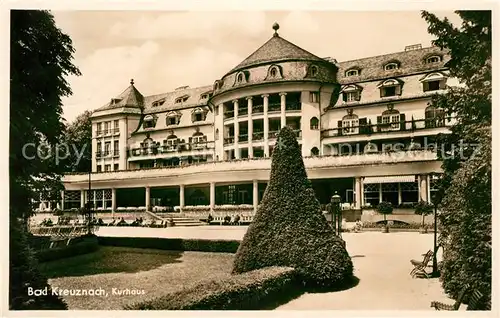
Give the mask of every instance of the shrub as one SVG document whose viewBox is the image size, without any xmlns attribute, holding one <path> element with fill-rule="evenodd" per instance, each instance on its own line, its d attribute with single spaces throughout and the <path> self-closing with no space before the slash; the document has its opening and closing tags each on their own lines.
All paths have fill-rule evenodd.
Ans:
<svg viewBox="0 0 500 318">
<path fill-rule="evenodd" d="M 233 275 L 222 281 L 221 280 L 204 282 L 192 287 L 160 297 L 142 302 L 125 306 L 124 309 L 133 310 L 238 310 L 261 309 L 267 305 L 271 304 L 284 295 L 289 294 L 295 290 L 294 269 L 285 267 L 269 267 L 241 274 Z"/>
<path fill-rule="evenodd" d="M 66 303 L 56 295 L 52 295 L 51 288 L 47 281 L 47 278 L 41 274 L 38 268 L 38 262 L 35 256 L 35 252 L 29 247 L 28 242 L 27 234 L 22 224 L 11 216 L 10 224 L 9 275 L 9 310 L 58 310 L 67 309 Z M 28 287 L 35 289 L 48 289 L 47 295 L 37 296 L 28 296 Z"/>
<path fill-rule="evenodd" d="M 99 245 L 108 246 L 133 247 L 138 248 L 147 248 L 164 250 L 187 251 L 217 252 L 236 253 L 240 242 L 235 240 L 215 240 L 193 239 L 178 239 L 166 238 L 144 237 L 106 237 L 98 236 Z"/>
<path fill-rule="evenodd" d="M 90 235 L 92 236 L 87 236 L 73 239 L 68 246 L 59 247 L 48 249 L 39 250 L 37 253 L 38 260 L 41 262 L 45 262 L 85 254 L 90 253 L 98 250 L 99 246 L 98 241 L 96 236 Z"/>
<path fill-rule="evenodd" d="M 415 206 L 415 214 L 420 215 L 422 215 L 422 228 L 426 227 L 425 226 L 425 216 L 432 214 L 434 210 L 433 209 L 433 205 L 425 201 L 419 201 Z"/>
<path fill-rule="evenodd" d="M 308 179 L 298 143 L 293 132 L 290 128 L 286 127 L 279 132 L 277 147 L 273 150 L 270 181 L 265 191 L 264 196 L 255 216 L 245 235 L 236 255 L 233 269 L 233 273 L 242 273 L 270 266 L 288 266 L 296 269 L 300 280 L 307 285 L 336 286 L 346 279 L 352 277 L 353 264 L 345 248 L 345 242 L 334 234 L 333 230 L 328 224 L 326 219 L 322 214 L 319 202 L 315 197 L 314 192 Z"/>
<path fill-rule="evenodd" d="M 384 215 L 384 221 L 387 222 L 386 217 L 386 215 L 390 214 L 393 212 L 393 208 L 392 203 L 384 201 L 383 201 L 379 203 L 376 209 L 378 213 L 379 213 Z"/>
</svg>

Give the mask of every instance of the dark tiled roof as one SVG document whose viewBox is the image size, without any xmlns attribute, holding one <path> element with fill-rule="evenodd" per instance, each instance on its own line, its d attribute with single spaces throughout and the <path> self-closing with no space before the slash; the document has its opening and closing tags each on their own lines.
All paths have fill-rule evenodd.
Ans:
<svg viewBox="0 0 500 318">
<path fill-rule="evenodd" d="M 228 73 L 229 74 L 237 70 L 260 64 L 289 60 L 324 61 L 325 60 L 303 49 L 275 34 L 275 35 Z"/>
<path fill-rule="evenodd" d="M 450 57 L 447 52 L 437 47 L 429 47 L 420 49 L 377 56 L 336 63 L 339 68 L 337 78 L 339 83 L 343 84 L 354 83 L 363 81 L 380 79 L 384 78 L 401 76 L 414 73 L 436 70 L 445 68 L 445 63 L 449 61 Z M 384 71 L 384 67 L 387 63 L 395 61 L 400 62 L 400 68 L 393 70 Z M 361 71 L 359 76 L 352 76 L 346 77 L 345 72 L 350 69 L 359 68 Z M 426 63 L 426 58 L 435 55 L 442 56 L 442 61 L 434 63 Z"/>
<path fill-rule="evenodd" d="M 212 92 L 212 85 L 208 86 L 204 86 L 192 88 L 188 87 L 161 94 L 146 96 L 144 101 L 145 107 L 144 113 L 153 113 L 170 110 L 175 110 L 198 106 L 207 104 L 208 99 L 203 99 L 200 97 L 204 94 Z M 189 96 L 186 102 L 175 103 L 176 99 L 185 96 Z M 164 101 L 162 105 L 154 106 L 152 104 L 158 101 Z"/>
<path fill-rule="evenodd" d="M 105 110 L 125 107 L 138 108 L 144 108 L 144 98 L 142 94 L 137 90 L 132 82 L 130 86 L 123 92 L 115 98 L 111 99 L 111 101 L 106 104 L 95 111 L 100 111 Z"/>
</svg>

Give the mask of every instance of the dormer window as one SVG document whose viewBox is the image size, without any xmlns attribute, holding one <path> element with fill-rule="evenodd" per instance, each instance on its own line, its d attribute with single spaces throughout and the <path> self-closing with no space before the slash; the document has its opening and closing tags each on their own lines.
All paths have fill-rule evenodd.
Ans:
<svg viewBox="0 0 500 318">
<path fill-rule="evenodd" d="M 201 108 L 195 108 L 192 112 L 192 120 L 193 124 L 195 122 L 205 121 L 206 119 L 206 112 Z"/>
<path fill-rule="evenodd" d="M 439 72 L 428 74 L 420 80 L 422 83 L 423 91 L 425 92 L 432 91 L 436 91 L 444 89 L 446 89 L 446 83 L 447 77 L 443 74 Z"/>
<path fill-rule="evenodd" d="M 144 118 L 143 123 L 143 127 L 144 129 L 153 128 L 155 127 L 155 118 L 151 115 L 146 115 Z"/>
<path fill-rule="evenodd" d="M 276 68 L 272 68 L 270 71 L 270 75 L 273 77 L 276 77 L 277 73 L 277 69 Z"/>
<path fill-rule="evenodd" d="M 399 80 L 395 79 L 388 79 L 379 84 L 378 87 L 380 90 L 380 95 L 382 98 L 387 97 L 397 96 L 401 95 L 402 87 L 403 82 Z"/>
<path fill-rule="evenodd" d="M 205 93 L 201 95 L 201 99 L 206 100 L 204 99 L 209 99 L 212 95 L 211 93 Z"/>
<path fill-rule="evenodd" d="M 358 69 L 354 69 L 346 71 L 345 75 L 346 77 L 355 76 L 359 76 L 360 72 Z"/>
<path fill-rule="evenodd" d="M 384 68 L 386 71 L 390 70 L 394 70 L 399 69 L 399 63 L 395 62 L 393 62 L 386 64 L 384 67 Z"/>
<path fill-rule="evenodd" d="M 427 58 L 426 61 L 427 64 L 437 63 L 441 61 L 441 56 L 431 56 Z"/>
<path fill-rule="evenodd" d="M 175 112 L 171 112 L 167 114 L 166 123 L 167 126 L 173 125 L 177 125 L 179 124 L 181 115 L 179 113 Z"/>
<path fill-rule="evenodd" d="M 238 74 L 237 78 L 237 82 L 240 83 L 244 82 L 243 81 L 243 74 L 239 73 L 241 74 Z"/>
<path fill-rule="evenodd" d="M 175 101 L 176 104 L 183 103 L 187 101 L 189 97 L 190 96 L 184 96 L 177 98 Z"/>
<path fill-rule="evenodd" d="M 316 77 L 318 73 L 318 67 L 316 65 L 312 65 L 310 68 L 310 76 L 312 77 Z"/>
<path fill-rule="evenodd" d="M 283 77 L 281 68 L 277 65 L 271 65 L 268 69 L 268 73 L 266 79 L 280 79 Z"/>
<path fill-rule="evenodd" d="M 152 103 L 152 106 L 155 107 L 161 106 L 165 103 L 165 99 L 161 99 L 163 100 L 159 100 Z"/>
<path fill-rule="evenodd" d="M 341 92 L 342 94 L 343 102 L 347 103 L 357 101 L 359 101 L 361 97 L 361 92 L 362 88 L 360 86 L 352 84 L 353 85 L 348 85 L 342 88 Z"/>
</svg>

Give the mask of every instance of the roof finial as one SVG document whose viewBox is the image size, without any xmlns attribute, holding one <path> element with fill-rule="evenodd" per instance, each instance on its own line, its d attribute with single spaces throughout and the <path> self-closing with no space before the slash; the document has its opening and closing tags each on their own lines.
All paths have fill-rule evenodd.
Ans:
<svg viewBox="0 0 500 318">
<path fill-rule="evenodd" d="M 278 23 L 276 22 L 275 22 L 272 27 L 275 32 L 273 36 L 278 36 L 278 33 L 277 32 L 280 27 Z"/>
<path fill-rule="evenodd" d="M 134 85 L 134 79 L 131 79 L 130 82 L 131 85 Z"/>
</svg>

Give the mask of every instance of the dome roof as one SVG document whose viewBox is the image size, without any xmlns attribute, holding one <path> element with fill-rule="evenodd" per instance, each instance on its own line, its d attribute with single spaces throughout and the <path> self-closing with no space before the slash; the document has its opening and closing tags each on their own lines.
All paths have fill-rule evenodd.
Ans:
<svg viewBox="0 0 500 318">
<path fill-rule="evenodd" d="M 301 60 L 325 62 L 325 60 L 303 49 L 281 37 L 280 37 L 276 31 L 271 39 L 270 39 L 233 69 L 228 74 L 232 73 L 241 69 L 247 68 L 251 66 L 288 60 Z"/>
</svg>

